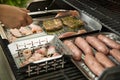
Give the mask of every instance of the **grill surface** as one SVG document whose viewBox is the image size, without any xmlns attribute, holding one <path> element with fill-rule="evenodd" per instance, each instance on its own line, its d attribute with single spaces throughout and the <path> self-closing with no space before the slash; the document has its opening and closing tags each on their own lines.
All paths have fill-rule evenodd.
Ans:
<svg viewBox="0 0 120 80">
<path fill-rule="evenodd" d="M 54 71 L 52 71 L 41 73 L 38 75 L 33 76 L 28 78 L 24 78 L 24 74 L 20 74 L 16 67 L 17 66 L 13 66 L 15 65 L 13 61 L 12 55 L 10 55 L 8 48 L 6 48 L 8 44 L 8 41 L 4 40 L 2 40 L 4 41 L 0 40 L 1 46 L 3 47 L 3 51 L 4 51 L 6 56 L 8 60 L 12 70 L 16 78 L 16 80 L 88 80 L 78 69 L 71 61 L 70 59 L 66 58 L 65 61 L 66 62 L 65 65 L 63 69 L 58 69 Z M 6 52 L 7 51 L 9 52 Z"/>
<path fill-rule="evenodd" d="M 45 73 L 41 73 L 38 77 L 36 76 L 29 79 L 32 80 L 87 80 L 87 79 L 75 66 L 71 61 L 67 61 L 66 65 L 65 63 L 65 68 L 63 69 L 58 70 L 50 72 Z M 28 78 L 27 80 L 29 80 Z"/>
<path fill-rule="evenodd" d="M 93 16 L 99 20 L 100 20 L 100 21 L 103 26 L 102 32 L 103 31 L 107 31 L 105 30 L 110 31 L 108 30 L 112 31 L 117 34 L 120 35 L 120 8 L 119 10 L 120 6 L 120 2 L 119 4 L 120 1 L 110 0 L 96 0 L 98 1 L 94 0 L 62 0 L 64 1 L 68 4 L 76 9 L 81 10 L 85 12 L 90 16 Z M 40 79 L 51 80 L 63 80 L 61 79 L 66 80 L 87 80 L 83 75 L 73 64 L 69 62 L 69 65 L 68 62 L 65 68 L 65 69 L 60 70 L 52 72 L 46 74 L 42 74 L 42 76 L 40 76 L 39 75 L 38 80 Z M 55 0 L 58 1 L 59 3 L 59 0 Z"/>
<path fill-rule="evenodd" d="M 119 35 L 120 35 L 120 12 L 119 7 L 120 9 L 120 4 L 114 2 L 114 3 L 110 1 L 112 0 L 106 1 L 108 0 L 96 0 L 98 1 L 94 0 L 73 0 L 75 1 L 71 0 L 64 0 L 67 2 L 70 4 L 71 4 L 75 7 L 77 7 L 77 8 L 86 12 L 89 14 L 91 15 L 89 16 L 93 16 L 99 20 L 100 20 L 100 21 L 103 26 L 104 27 L 110 30 Z M 115 5 L 117 6 L 112 6 Z M 120 1 L 118 2 L 120 3 Z M 110 4 L 107 4 L 108 3 Z"/>
<path fill-rule="evenodd" d="M 114 9 L 110 8 L 111 4 L 107 5 L 109 4 L 105 3 L 106 0 L 96 0 L 98 1 L 90 0 L 62 0 L 60 1 L 64 1 L 69 4 L 73 6 L 75 6 L 73 7 L 79 10 L 82 10 L 88 13 L 89 16 L 93 16 L 99 20 L 100 20 L 100 21 L 104 27 L 104 31 L 106 27 L 107 29 L 105 30 L 109 30 L 108 29 L 118 34 L 120 34 L 120 12 L 118 5 L 119 6 L 120 4 L 116 3 L 113 4 L 118 4 L 115 6 L 114 7 L 118 7 L 118 8 L 115 9 L 115 12 L 111 11 Z M 49 72 L 45 73 L 41 73 L 41 74 L 30 78 L 26 78 L 26 80 L 87 80 L 87 79 L 77 68 L 70 60 L 67 60 L 65 66 L 65 68 L 54 71 Z M 14 61 L 10 58 L 12 57 L 9 52 L 8 53 L 5 51 L 10 51 L 7 49 L 6 50 L 7 44 L 8 46 L 7 42 L 2 42 L 3 49 L 5 53 L 6 57 L 7 57 L 13 72 L 14 72 L 14 74 L 17 80 L 22 79 L 20 80 L 24 80 L 23 79 L 22 75 L 24 74 L 19 74 L 19 73 L 14 65 L 16 65 L 11 61 Z M 112 1 L 110 0 L 109 0 L 109 2 Z M 58 1 L 60 0 L 55 0 Z M 71 7 L 70 9 L 72 9 Z M 111 2 L 112 3 L 114 2 Z M 103 3 L 105 4 L 102 4 Z"/>
<path fill-rule="evenodd" d="M 19 71 L 15 65 L 14 61 L 13 63 L 13 58 L 11 58 L 12 56 L 10 53 L 8 47 L 7 49 L 8 41 L 6 40 L 0 40 L 0 42 L 4 52 L 5 52 L 5 54 L 8 60 L 12 70 L 16 78 L 16 80 L 87 80 L 87 79 L 78 69 L 71 61 L 70 59 L 66 58 L 65 61 L 65 65 L 63 69 L 58 69 L 54 71 L 53 71 L 43 72 L 45 73 L 42 72 L 38 75 L 37 75 L 30 77 L 26 77 L 25 79 L 24 74 L 19 73 Z"/>
</svg>

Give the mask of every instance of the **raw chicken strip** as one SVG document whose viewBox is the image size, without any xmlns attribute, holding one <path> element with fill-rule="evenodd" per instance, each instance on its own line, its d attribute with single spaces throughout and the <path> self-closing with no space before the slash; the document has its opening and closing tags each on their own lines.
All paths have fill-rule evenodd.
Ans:
<svg viewBox="0 0 120 80">
<path fill-rule="evenodd" d="M 22 35 L 19 30 L 15 28 L 16 29 L 10 29 L 11 34 L 15 36 L 16 37 L 21 37 Z"/>
<path fill-rule="evenodd" d="M 41 27 L 37 25 L 33 24 L 29 25 L 29 26 L 31 29 L 33 33 L 41 33 L 43 31 Z"/>
<path fill-rule="evenodd" d="M 41 54 L 45 56 L 47 55 L 47 49 L 44 47 L 41 48 L 35 51 L 36 52 Z"/>
<path fill-rule="evenodd" d="M 25 27 L 22 27 L 18 30 L 24 35 L 29 35 L 33 33 L 29 28 Z"/>
<path fill-rule="evenodd" d="M 55 46 L 49 46 L 47 53 L 47 56 L 50 57 L 55 53 L 56 53 Z"/>
<path fill-rule="evenodd" d="M 24 56 L 26 60 L 30 58 L 32 55 L 32 51 L 29 49 L 25 49 L 23 52 L 23 56 Z"/>
<path fill-rule="evenodd" d="M 33 53 L 32 57 L 29 58 L 29 59 L 24 62 L 23 63 L 21 66 L 24 66 L 30 63 L 44 58 L 45 57 L 41 54 L 36 52 L 34 53 Z"/>
<path fill-rule="evenodd" d="M 7 36 L 9 37 L 9 41 L 12 42 L 16 41 L 17 39 L 15 36 L 11 35 L 12 36 Z"/>
</svg>

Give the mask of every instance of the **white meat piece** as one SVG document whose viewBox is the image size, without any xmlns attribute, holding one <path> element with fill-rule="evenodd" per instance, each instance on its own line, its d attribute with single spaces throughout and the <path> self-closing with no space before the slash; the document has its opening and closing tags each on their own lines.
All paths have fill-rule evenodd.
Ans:
<svg viewBox="0 0 120 80">
<path fill-rule="evenodd" d="M 39 33 L 43 32 L 42 28 L 39 26 L 34 24 L 30 24 L 29 26 L 31 29 L 33 33 Z"/>
<path fill-rule="evenodd" d="M 11 34 L 16 37 L 21 37 L 22 35 L 19 30 L 15 28 L 16 29 L 10 29 Z"/>
<path fill-rule="evenodd" d="M 24 61 L 22 65 L 21 66 L 21 67 L 33 62 L 44 58 L 45 57 L 41 54 L 36 52 L 34 54 L 33 52 L 32 58 L 31 56 L 28 60 Z"/>
<path fill-rule="evenodd" d="M 53 57 L 61 55 L 60 54 L 56 52 L 51 56 Z"/>
<path fill-rule="evenodd" d="M 9 37 L 9 41 L 12 42 L 16 41 L 18 39 L 16 37 L 11 35 L 12 36 L 7 36 Z"/>
<path fill-rule="evenodd" d="M 36 52 L 41 54 L 45 56 L 47 55 L 47 49 L 44 47 L 41 48 L 35 51 Z"/>
<path fill-rule="evenodd" d="M 23 51 L 23 55 L 26 60 L 32 56 L 32 51 L 30 49 L 26 49 L 24 50 Z"/>
<path fill-rule="evenodd" d="M 22 27 L 18 30 L 24 35 L 29 35 L 34 33 L 28 28 L 26 27 Z"/>
<path fill-rule="evenodd" d="M 47 53 L 47 55 L 48 57 L 55 53 L 56 52 L 55 47 L 56 46 L 49 46 Z"/>
<path fill-rule="evenodd" d="M 44 56 L 42 54 L 38 53 L 35 52 L 35 54 L 34 52 L 31 58 L 35 59 L 33 60 L 36 61 L 44 58 Z"/>
</svg>

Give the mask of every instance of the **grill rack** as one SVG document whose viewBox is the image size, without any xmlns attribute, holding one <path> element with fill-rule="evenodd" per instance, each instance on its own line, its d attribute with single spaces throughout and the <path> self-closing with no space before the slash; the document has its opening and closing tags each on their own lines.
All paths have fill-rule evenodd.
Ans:
<svg viewBox="0 0 120 80">
<path fill-rule="evenodd" d="M 71 1 L 65 0 L 66 2 L 67 3 L 71 5 L 79 10 L 80 10 L 86 13 L 90 16 L 93 16 L 98 19 L 103 26 L 104 30 L 103 28 L 102 31 L 111 31 L 119 35 L 120 35 L 120 27 L 119 29 L 120 25 L 120 21 L 119 16 L 120 16 L 119 12 L 113 12 L 107 9 L 105 8 L 107 7 L 102 7 L 106 5 L 100 6 L 101 5 L 97 5 L 99 4 L 102 4 L 102 2 L 106 3 L 105 2 L 109 0 L 101 0 L 103 1 L 100 0 L 96 1 L 92 0 L 78 0 L 80 1 L 76 0 L 69 0 Z M 118 7 L 117 3 L 116 5 L 115 3 L 116 7 L 117 9 Z M 95 3 L 93 2 L 97 2 Z M 108 6 L 107 4 L 106 6 Z M 78 3 L 80 4 L 77 4 Z M 97 3 L 99 3 L 97 4 L 96 3 Z"/>
<path fill-rule="evenodd" d="M 25 78 L 26 77 L 30 77 L 36 75 L 38 75 L 44 72 L 47 72 L 59 69 L 64 68 L 65 60 L 64 62 L 64 57 L 56 59 L 53 60 L 47 61 L 41 63 L 35 64 L 30 64 L 27 66 L 23 68 L 25 69 L 21 68 L 19 71 L 19 73 L 23 74 L 21 73 L 23 73 Z"/>
<path fill-rule="evenodd" d="M 12 70 L 16 80 L 41 80 L 39 79 L 44 80 L 51 80 L 49 79 L 54 80 L 62 80 L 60 79 L 67 80 L 77 80 L 75 79 L 80 80 L 87 80 L 87 79 L 77 68 L 71 61 L 72 60 L 70 60 L 64 56 L 62 58 L 64 61 L 64 65 L 63 67 L 65 68 L 56 68 L 56 70 L 48 70 L 48 72 L 44 71 L 41 71 L 39 74 L 31 76 L 28 76 L 28 74 L 25 75 L 24 71 L 29 67 L 24 67 L 24 69 L 22 69 L 20 68 L 19 70 L 15 64 L 14 59 L 13 59 L 11 54 L 10 53 L 9 48 L 8 50 L 7 46 L 9 43 L 9 41 L 5 39 L 2 39 L 0 36 L 0 43 L 3 49 L 3 51 L 6 53 L 4 53 L 8 60 L 10 66 Z M 58 60 L 60 60 L 59 58 Z M 31 63 L 30 65 L 32 65 Z"/>
<path fill-rule="evenodd" d="M 16 64 L 18 74 L 23 75 L 22 77 L 24 78 L 27 77 L 27 78 L 31 77 L 35 75 L 38 75 L 45 72 L 53 71 L 64 68 L 64 64 L 67 62 L 65 62 L 63 54 L 66 54 L 70 52 L 68 51 L 67 51 L 65 47 L 62 43 L 56 36 L 52 35 L 45 35 L 47 36 L 43 36 L 32 39 L 27 39 L 30 41 L 24 40 L 22 41 L 18 41 L 14 43 L 9 44 L 8 47 L 10 51 L 10 54 L 12 54 L 12 58 L 15 60 L 13 62 L 15 63 L 14 67 Z M 21 67 L 15 62 L 18 60 L 16 60 L 14 55 L 12 53 L 16 52 L 17 56 L 20 55 L 20 57 L 22 56 L 21 53 L 21 51 L 27 48 L 32 48 L 33 50 L 33 51 L 37 48 L 39 48 L 44 46 L 48 46 L 50 45 L 55 46 L 56 51 L 59 53 L 62 53 L 59 55 L 54 57 L 46 58 L 48 59 L 39 60 L 29 64 L 22 67 Z M 36 41 L 38 41 L 37 43 L 39 43 L 34 45 L 32 44 L 35 42 L 37 42 Z M 30 45 L 25 45 L 28 44 Z M 34 41 L 34 42 L 31 42 L 33 41 Z M 20 61 L 22 61 L 21 59 Z"/>
</svg>

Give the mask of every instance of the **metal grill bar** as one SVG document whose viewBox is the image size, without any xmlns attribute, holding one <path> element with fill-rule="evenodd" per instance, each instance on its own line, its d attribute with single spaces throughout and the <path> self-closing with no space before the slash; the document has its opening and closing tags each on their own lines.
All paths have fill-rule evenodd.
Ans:
<svg viewBox="0 0 120 80">
<path fill-rule="evenodd" d="M 70 61 L 65 64 L 65 68 L 63 69 L 58 70 L 46 73 L 42 73 L 37 77 L 32 78 L 29 80 L 87 80 L 85 76 L 79 71 L 71 61 Z M 30 79 L 25 79 L 28 80 Z"/>
<path fill-rule="evenodd" d="M 99 5 L 94 3 L 90 0 L 79 0 L 81 1 L 76 0 L 72 1 L 74 0 L 68 0 L 70 1 L 66 0 L 66 2 L 73 6 L 75 8 L 79 10 L 82 10 L 83 11 L 90 16 L 97 18 L 99 21 L 100 19 L 100 21 L 104 27 L 105 27 L 110 30 L 119 35 L 120 33 L 120 28 L 118 30 L 118 27 L 120 27 L 120 20 L 118 17 L 120 17 L 120 14 L 116 13 L 116 15 L 114 18 L 114 14 L 111 12 L 109 12 L 111 11 Z"/>
</svg>

